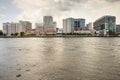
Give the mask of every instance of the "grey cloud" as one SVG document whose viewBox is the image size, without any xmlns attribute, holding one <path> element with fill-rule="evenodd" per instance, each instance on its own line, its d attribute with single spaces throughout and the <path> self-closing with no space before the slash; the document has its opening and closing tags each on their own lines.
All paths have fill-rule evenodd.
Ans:
<svg viewBox="0 0 120 80">
<path fill-rule="evenodd" d="M 34 0 L 34 2 L 31 0 L 13 0 L 13 2 L 16 6 L 22 10 L 22 13 L 18 15 L 18 19 L 23 19 L 28 20 L 28 19 L 33 21 L 35 22 L 39 20 L 40 19 L 37 19 L 37 17 L 40 18 L 39 17 L 47 15 L 49 15 L 57 17 L 60 16 L 58 17 L 65 15 L 69 15 L 74 14 L 69 12 L 76 10 L 79 10 L 79 6 L 80 7 L 84 4 L 85 4 L 86 1 L 89 1 L 87 0 Z M 30 13 L 32 14 L 29 14 Z"/>
<path fill-rule="evenodd" d="M 79 6 L 86 1 L 88 0 L 63 0 L 65 1 L 60 0 L 57 2 L 55 2 L 56 8 L 60 10 L 61 11 L 69 11 L 73 9 L 75 7 L 79 5 Z"/>
<path fill-rule="evenodd" d="M 71 6 L 75 5 L 70 3 L 71 2 L 65 1 L 60 1 L 56 3 L 55 4 L 57 9 L 61 11 L 67 11 L 71 10 Z"/>
<path fill-rule="evenodd" d="M 106 1 L 111 3 L 112 2 L 120 2 L 120 0 L 106 0 Z"/>
</svg>

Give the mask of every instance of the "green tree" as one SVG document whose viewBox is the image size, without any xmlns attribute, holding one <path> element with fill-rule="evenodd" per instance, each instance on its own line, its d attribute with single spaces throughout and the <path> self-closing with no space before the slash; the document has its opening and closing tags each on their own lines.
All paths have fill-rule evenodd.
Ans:
<svg viewBox="0 0 120 80">
<path fill-rule="evenodd" d="M 115 32 L 111 30 L 109 30 L 108 33 L 110 35 L 115 35 Z"/>
<path fill-rule="evenodd" d="M 3 34 L 3 36 L 6 36 L 6 34 Z"/>
<path fill-rule="evenodd" d="M 16 33 L 13 35 L 18 36 L 19 33 Z"/>
<path fill-rule="evenodd" d="M 3 34 L 2 30 L 0 30 L 0 36 L 4 35 Z"/>
<path fill-rule="evenodd" d="M 12 36 L 15 34 L 11 33 L 11 37 Z"/>
<path fill-rule="evenodd" d="M 26 34 L 24 32 L 20 32 L 20 36 L 24 36 Z"/>
</svg>

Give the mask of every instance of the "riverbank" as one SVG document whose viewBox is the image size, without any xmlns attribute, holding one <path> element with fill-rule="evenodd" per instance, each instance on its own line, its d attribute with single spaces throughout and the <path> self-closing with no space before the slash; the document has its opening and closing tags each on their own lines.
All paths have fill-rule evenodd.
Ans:
<svg viewBox="0 0 120 80">
<path fill-rule="evenodd" d="M 65 37 L 63 38 L 76 37 L 95 37 L 93 36 L 83 36 L 71 35 L 67 36 L 69 35 L 66 35 L 62 36 L 12 36 L 0 37 L 1 38 L 58 38 Z"/>
<path fill-rule="evenodd" d="M 78 37 L 120 37 L 120 36 L 116 36 L 112 35 L 108 36 L 99 36 L 85 35 L 45 35 L 41 36 L 1 36 L 0 38 L 61 38 L 61 37 L 65 38 Z"/>
</svg>

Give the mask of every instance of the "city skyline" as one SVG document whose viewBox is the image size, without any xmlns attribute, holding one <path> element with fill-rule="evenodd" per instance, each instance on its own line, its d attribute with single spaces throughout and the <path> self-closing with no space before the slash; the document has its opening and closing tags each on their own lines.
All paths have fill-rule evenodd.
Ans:
<svg viewBox="0 0 120 80">
<path fill-rule="evenodd" d="M 120 22 L 119 14 L 120 12 L 119 10 L 120 6 L 119 7 L 120 0 L 100 0 L 102 1 L 94 0 L 44 0 L 46 1 L 38 0 L 34 0 L 34 4 L 33 1 L 33 0 L 14 0 L 1 0 L 0 5 L 0 29 L 2 29 L 2 23 L 7 22 L 15 22 L 21 20 L 26 20 L 32 22 L 33 24 L 35 23 L 42 23 L 42 20 L 43 16 L 49 15 L 54 17 L 54 19 L 57 23 L 58 25 L 56 26 L 62 28 L 62 19 L 69 18 L 67 17 L 80 18 L 84 18 L 86 19 L 86 23 L 93 22 L 100 17 L 104 15 L 111 15 L 116 16 L 116 20 L 118 25 Z M 33 28 L 35 28 L 34 25 L 33 26 Z"/>
</svg>

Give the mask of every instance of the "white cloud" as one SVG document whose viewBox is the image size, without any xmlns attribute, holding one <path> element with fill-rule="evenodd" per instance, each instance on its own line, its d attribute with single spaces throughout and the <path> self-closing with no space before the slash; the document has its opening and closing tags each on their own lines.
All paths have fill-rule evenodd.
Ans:
<svg viewBox="0 0 120 80">
<path fill-rule="evenodd" d="M 8 8 L 4 6 L 0 6 L 1 11 L 2 10 L 6 10 Z"/>
<path fill-rule="evenodd" d="M 1 14 L 0 15 L 0 19 L 7 17 L 5 16 L 7 15 Z"/>
<path fill-rule="evenodd" d="M 18 19 L 24 20 L 28 20 L 34 22 L 32 23 L 38 22 L 42 22 L 42 20 L 43 16 L 48 15 L 50 15 L 54 17 L 54 20 L 56 20 L 58 24 L 58 27 L 62 27 L 62 20 L 63 18 L 72 17 L 77 17 L 86 18 L 88 22 L 91 21 L 93 21 L 98 18 L 104 15 L 107 15 L 108 14 L 117 16 L 119 18 L 119 12 L 120 14 L 119 10 L 120 8 L 119 3 L 120 5 L 119 0 L 114 1 L 114 2 L 111 0 L 112 1 L 106 0 L 13 0 L 13 2 L 16 6 L 22 10 L 22 14 L 21 12 L 18 16 Z M 119 19 L 117 20 L 120 21 Z"/>
</svg>

